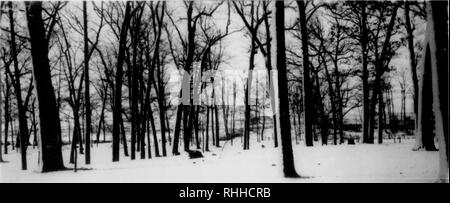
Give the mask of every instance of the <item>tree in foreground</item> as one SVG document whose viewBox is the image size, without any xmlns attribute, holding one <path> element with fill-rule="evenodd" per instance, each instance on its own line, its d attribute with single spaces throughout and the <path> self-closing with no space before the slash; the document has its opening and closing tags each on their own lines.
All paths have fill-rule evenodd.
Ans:
<svg viewBox="0 0 450 203">
<path fill-rule="evenodd" d="M 39 113 L 40 125 L 40 145 L 41 171 L 45 172 L 61 170 L 65 169 L 63 162 L 61 147 L 62 146 L 60 122 L 54 90 L 51 79 L 50 69 L 48 55 L 48 42 L 45 38 L 44 23 L 42 17 L 42 2 L 34 1 L 36 2 L 26 2 L 27 11 L 26 15 L 28 23 L 28 27 L 30 38 L 34 80 L 39 110 L 39 112 L 45 112 L 45 114 Z"/>
<path fill-rule="evenodd" d="M 2 89 L 2 84 L 1 71 L 0 73 L 0 162 L 3 162 L 2 152 L 1 150 L 2 138 L 1 140 L 2 136 L 2 129 L 1 125 L 2 121 L 2 111 L 1 104 L 3 103 L 2 96 L 1 94 L 3 90 Z M 1 10 L 2 10 L 3 6 L 3 4 L 5 3 L 1 2 L 0 7 L 0 21 L 1 23 L 2 14 L 3 14 Z M 4 143 L 5 145 L 6 147 L 6 142 Z M 5 126 L 7 125 L 6 123 Z"/>
<path fill-rule="evenodd" d="M 1 140 L 2 136 L 2 125 L 1 127 L 2 119 L 2 110 L 1 105 L 0 108 L 0 162 L 3 162 L 2 152 L 1 150 L 2 138 Z M 0 105 L 3 103 L 2 98 L 1 91 L 2 93 L 2 86 L 1 71 L 0 73 Z M 6 141 L 5 144 L 6 146 Z M 1 10 L 1 6 L 0 8 Z"/>
<path fill-rule="evenodd" d="M 274 25 L 275 29 L 275 37 L 273 49 L 274 57 L 274 67 L 278 71 L 279 109 L 280 124 L 279 126 L 281 130 L 281 139 L 283 159 L 283 169 L 285 177 L 299 177 L 295 169 L 294 160 L 292 149 L 291 134 L 290 118 L 289 111 L 289 105 L 286 64 L 285 43 L 284 13 L 284 1 L 276 1 L 274 10 L 275 12 L 275 21 Z"/>
<path fill-rule="evenodd" d="M 439 181 L 442 182 L 449 182 L 449 167 L 448 163 L 449 159 L 448 146 L 448 91 L 445 90 L 448 86 L 448 23 L 446 19 L 441 16 L 448 16 L 448 2 L 433 2 L 429 1 L 426 6 L 427 10 L 427 24 L 425 54 L 424 66 L 431 66 L 431 73 L 433 101 L 433 109 L 435 116 L 435 132 L 438 137 L 439 143 L 439 154 L 440 158 Z"/>
<path fill-rule="evenodd" d="M 113 161 L 119 161 L 120 129 L 120 123 L 122 119 L 122 100 L 123 66 L 125 58 L 125 54 L 127 33 L 128 28 L 131 17 L 131 2 L 126 2 L 126 8 L 124 20 L 122 24 L 122 28 L 120 33 L 118 57 L 117 60 L 117 64 L 115 89 L 116 91 L 114 96 L 113 121 L 113 130 L 112 135 L 113 143 L 112 141 L 113 155 Z"/>
</svg>

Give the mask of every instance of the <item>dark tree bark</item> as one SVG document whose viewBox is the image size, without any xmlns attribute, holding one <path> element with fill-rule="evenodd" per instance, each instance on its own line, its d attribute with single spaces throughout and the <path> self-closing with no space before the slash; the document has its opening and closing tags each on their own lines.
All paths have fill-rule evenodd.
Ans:
<svg viewBox="0 0 450 203">
<path fill-rule="evenodd" d="M 21 151 L 21 158 L 22 170 L 26 170 L 27 168 L 26 150 L 29 143 L 28 124 L 27 120 L 26 111 L 27 106 L 23 103 L 21 85 L 21 80 L 20 82 L 21 74 L 19 69 L 19 65 L 17 57 L 18 54 L 16 45 L 15 34 L 16 36 L 14 22 L 13 3 L 9 1 L 9 11 L 10 25 L 11 43 L 10 41 L 11 49 L 11 56 L 13 60 L 14 70 L 14 77 L 11 76 L 15 92 L 17 103 L 19 122 L 19 138 L 20 144 L 19 144 Z M 9 72 L 11 71 L 6 70 Z"/>
<path fill-rule="evenodd" d="M 125 130 L 123 118 L 121 117 L 122 119 L 120 125 L 121 133 L 120 133 L 123 146 L 124 156 L 128 157 L 129 155 L 128 150 L 128 146 L 126 136 L 126 132 Z"/>
<path fill-rule="evenodd" d="M 297 1 L 299 9 L 300 24 L 301 28 L 302 42 L 303 66 L 303 80 L 304 102 L 304 116 L 305 134 L 305 138 L 306 146 L 313 146 L 313 136 L 312 131 L 313 131 L 311 119 L 312 119 L 312 109 L 313 111 L 312 102 L 312 88 L 309 70 L 308 49 L 308 40 L 307 25 L 307 21 L 305 11 L 306 13 L 305 1 Z"/>
<path fill-rule="evenodd" d="M 274 143 L 274 148 L 278 147 L 278 132 L 277 130 L 278 128 L 276 112 L 276 106 L 274 88 L 272 74 L 272 64 L 271 41 L 271 37 L 269 19 L 267 16 L 265 19 L 264 17 L 264 22 L 266 33 L 266 62 L 265 60 L 266 65 L 268 82 L 270 89 L 269 88 L 270 94 L 273 96 L 269 99 L 271 100 L 273 127 Z M 268 16 L 269 12 L 267 8 L 269 3 L 268 1 L 264 1 L 263 3 L 263 7 L 264 13 Z M 260 46 L 261 51 L 263 54 L 262 50 L 262 46 Z M 262 131 L 262 136 L 265 136 L 264 135 Z M 263 130 L 264 132 L 264 128 L 263 126 Z"/>
<path fill-rule="evenodd" d="M 332 79 L 328 70 L 328 69 L 325 58 L 323 58 L 323 62 L 327 80 L 328 84 L 330 100 L 331 104 L 331 109 L 333 125 L 333 144 L 336 145 L 337 145 L 337 134 L 338 128 L 337 121 L 336 104 L 335 93 L 334 91 Z"/>
<path fill-rule="evenodd" d="M 408 46 L 410 59 L 411 73 L 413 83 L 413 87 L 414 95 L 413 94 L 415 121 L 415 129 L 417 132 L 418 122 L 418 94 L 419 86 L 416 67 L 416 60 L 414 48 L 414 39 L 413 30 L 411 25 L 410 12 L 410 3 L 409 1 L 405 1 L 405 23 L 407 32 Z"/>
<path fill-rule="evenodd" d="M 428 151 L 436 151 L 436 146 L 435 148 L 434 142 L 435 132 L 434 134 L 435 116 L 433 110 L 433 95 L 432 91 L 428 91 L 432 88 L 431 60 L 429 54 L 428 48 L 425 47 L 424 63 L 422 71 L 422 75 L 420 83 L 419 96 L 419 122 L 417 134 L 419 132 L 422 145 L 416 149 L 424 148 Z"/>
<path fill-rule="evenodd" d="M 229 111 L 229 107 L 228 102 L 225 102 L 225 82 L 224 77 L 222 77 L 221 92 L 222 108 L 224 124 L 225 134 L 225 136 L 228 140 L 230 135 L 229 132 L 228 123 Z"/>
<path fill-rule="evenodd" d="M 39 108 L 40 130 L 40 141 L 42 172 L 56 171 L 64 169 L 61 147 L 62 146 L 59 113 L 57 106 L 53 85 L 52 86 L 48 54 L 48 42 L 45 38 L 44 24 L 41 13 L 42 13 L 42 2 L 26 2 L 27 10 L 28 29 L 30 34 L 31 50 L 33 65 L 33 69 L 34 81 L 36 89 L 36 94 Z"/>
<path fill-rule="evenodd" d="M 283 158 L 283 169 L 285 177 L 299 177 L 295 169 L 294 160 L 292 149 L 291 132 L 289 109 L 288 88 L 287 83 L 287 79 L 285 45 L 284 11 L 284 1 L 275 1 L 275 8 L 273 9 L 275 12 L 275 32 L 276 42 L 274 47 L 275 59 L 274 61 L 278 70 L 279 105 L 280 113 L 280 119 L 281 139 Z M 303 5 L 303 2 L 300 2 L 300 5 Z"/>
<path fill-rule="evenodd" d="M 1 145 L 3 144 L 2 142 L 2 126 L 1 128 L 2 118 L 3 118 L 2 115 L 3 114 L 2 110 L 1 105 L 3 102 L 2 93 L 3 89 L 3 85 L 1 73 L 0 71 L 0 162 L 3 162 L 3 158 L 2 154 Z M 5 145 L 6 145 L 6 141 L 4 144 Z M 0 16 L 0 21 L 1 19 L 1 18 Z M 1 10 L 1 6 L 0 8 Z M 0 14 L 1 15 L 1 12 Z"/>
<path fill-rule="evenodd" d="M 168 139 L 169 145 L 173 144 L 172 143 L 171 131 L 170 124 L 167 112 L 165 115 L 166 127 L 167 125 Z"/>
<path fill-rule="evenodd" d="M 180 154 L 178 150 L 179 140 L 180 136 L 181 120 L 183 112 L 183 104 L 180 103 L 178 106 L 177 110 L 176 121 L 175 125 L 174 138 L 172 154 L 174 155 L 178 155 Z M 181 96 L 181 91 L 180 94 Z"/>
<path fill-rule="evenodd" d="M 328 133 L 329 126 L 328 117 L 325 113 L 323 101 L 320 90 L 320 85 L 318 75 L 318 70 L 314 70 L 313 66 L 311 64 L 311 71 L 313 71 L 314 75 L 315 85 L 313 82 L 312 85 L 314 89 L 313 94 L 313 95 L 316 100 L 315 99 L 315 104 L 312 106 L 314 106 L 316 110 L 316 114 L 318 115 L 317 120 L 317 125 L 320 126 L 320 133 L 322 141 L 322 145 L 326 145 L 328 144 L 328 140 L 329 132 Z"/>
<path fill-rule="evenodd" d="M 72 164 L 77 162 L 76 156 L 77 150 L 77 145 L 79 144 L 81 149 L 82 144 L 81 139 L 81 129 L 79 120 L 80 120 L 79 116 L 79 112 L 78 107 L 73 107 L 74 121 L 74 127 L 72 141 L 71 146 L 71 150 L 69 163 L 73 163 Z M 80 148 L 80 152 L 81 154 L 81 150 Z M 78 106 L 78 104 L 75 105 Z"/>
<path fill-rule="evenodd" d="M 236 118 L 235 120 L 236 114 L 236 99 L 237 95 L 236 86 L 237 88 L 236 83 L 236 81 L 234 81 L 233 84 L 233 106 L 232 123 L 232 135 L 231 144 L 233 144 L 233 139 L 236 135 L 235 129 L 236 123 Z M 276 116 L 274 113 L 274 117 Z M 273 130 L 276 131 L 276 130 L 277 129 Z"/>
<path fill-rule="evenodd" d="M 2 141 L 2 129 L 1 125 L 3 117 L 2 116 L 2 112 L 3 114 L 1 107 L 2 102 L 3 104 L 3 99 L 1 94 L 3 93 L 3 84 L 1 74 L 0 72 L 0 162 L 3 162 L 3 159 L 1 145 L 3 144 Z M 0 13 L 0 20 L 1 22 L 3 12 L 1 10 Z M 3 1 L 0 5 L 0 10 L 3 9 Z M 4 143 L 5 147 L 7 145 L 6 138 Z M 7 135 L 4 136 L 7 137 Z M 5 79 L 6 81 L 6 76 Z M 6 123 L 5 126 L 7 125 Z M 5 149 L 7 149 L 6 147 Z"/>
<path fill-rule="evenodd" d="M 214 117 L 215 125 L 215 145 L 216 147 L 220 147 L 220 141 L 219 136 L 220 138 L 219 131 L 220 131 L 219 126 L 219 119 L 217 103 L 216 99 L 215 90 L 213 86 L 213 98 L 214 104 L 213 108 L 214 112 L 215 119 Z"/>
<path fill-rule="evenodd" d="M 209 106 L 205 107 L 207 108 L 206 119 L 206 133 L 205 137 L 206 135 L 205 146 L 205 151 L 209 151 L 209 122 L 210 112 L 210 108 Z"/>
<path fill-rule="evenodd" d="M 132 50 L 132 64 L 130 64 L 127 71 L 129 87 L 129 99 L 131 110 L 131 159 L 133 160 L 135 159 L 136 145 L 136 141 L 138 145 L 136 150 L 138 151 L 146 153 L 142 146 L 141 142 L 146 140 L 142 138 L 140 131 L 140 123 L 139 102 L 139 85 L 140 63 L 139 66 L 137 61 L 138 53 L 138 45 L 140 38 L 140 31 L 141 19 L 143 12 L 143 8 L 139 4 L 140 11 L 137 15 L 133 16 L 133 29 L 131 29 L 131 35 L 132 40 L 131 44 Z"/>
<path fill-rule="evenodd" d="M 100 141 L 100 137 L 102 126 L 103 124 L 104 126 L 105 118 L 105 113 L 107 97 L 107 90 L 108 88 L 107 85 L 103 91 L 102 96 L 102 104 L 100 118 L 97 129 L 96 139 L 97 145 Z"/>
<path fill-rule="evenodd" d="M 158 12 L 153 11 L 153 15 L 152 18 L 154 27 L 153 31 L 158 34 L 156 34 L 156 42 L 155 46 L 154 57 L 157 61 L 156 63 L 158 83 L 158 102 L 159 110 L 160 126 L 162 146 L 162 155 L 167 157 L 166 146 L 166 134 L 165 115 L 166 111 L 165 102 L 165 95 L 164 78 L 163 71 L 161 66 L 159 53 L 161 37 L 163 25 L 165 6 L 165 2 L 163 2 L 161 7 L 162 11 Z M 156 5 L 156 10 L 159 8 L 159 4 Z M 159 12 L 161 16 L 156 16 Z"/>
<path fill-rule="evenodd" d="M 195 137 L 195 141 L 197 148 L 197 149 L 201 149 L 201 147 L 199 137 L 199 125 L 195 125 L 194 127 Z M 199 114 L 200 106 L 196 106 L 195 114 L 194 123 L 199 123 Z"/>
<path fill-rule="evenodd" d="M 369 100 L 369 86 L 368 79 L 369 75 L 368 68 L 368 39 L 367 22 L 366 3 L 361 3 L 360 5 L 361 13 L 360 32 L 359 34 L 361 50 L 362 60 L 362 77 L 363 99 L 362 103 L 363 107 L 362 125 L 363 143 L 373 143 L 373 139 L 370 138 L 369 129 L 369 113 L 370 115 L 369 108 L 370 107 Z"/>
<path fill-rule="evenodd" d="M 8 154 L 8 135 L 9 131 L 10 115 L 10 106 L 9 108 L 10 102 L 10 83 L 9 78 L 7 74 L 5 74 L 5 81 L 6 85 L 5 90 L 4 109 L 4 121 L 5 119 L 4 126 L 4 153 L 7 154 Z"/>
<path fill-rule="evenodd" d="M 129 26 L 129 22 L 131 17 L 130 13 L 131 7 L 131 2 L 126 2 L 126 6 L 125 17 L 123 21 L 121 30 L 120 34 L 119 45 L 119 49 L 117 61 L 117 66 L 115 82 L 115 93 L 113 115 L 113 131 L 112 135 L 113 139 L 113 159 L 112 157 L 113 162 L 119 161 L 119 155 L 120 133 L 120 125 L 122 113 L 122 94 L 123 66 L 125 58 L 126 41 L 127 35 L 127 31 Z"/>
<path fill-rule="evenodd" d="M 90 150 L 91 146 L 90 147 L 91 133 L 91 113 L 90 94 L 90 90 L 89 67 L 89 53 L 88 42 L 89 40 L 88 35 L 87 8 L 86 1 L 83 1 L 83 6 L 84 40 L 84 69 L 85 95 L 84 100 L 85 98 L 85 126 L 86 124 L 85 131 L 85 164 L 90 164 L 91 160 Z"/>
<path fill-rule="evenodd" d="M 154 121 L 153 112 L 153 111 L 150 104 L 150 106 L 148 108 L 149 113 L 148 113 L 150 120 L 150 122 L 152 130 L 153 137 L 155 149 L 155 157 L 160 157 L 158 141 L 156 129 Z"/>
<path fill-rule="evenodd" d="M 383 74 L 385 73 L 388 66 L 388 62 L 390 58 L 387 53 L 391 45 L 390 40 L 394 27 L 398 9 L 401 4 L 397 3 L 395 4 L 391 13 L 389 24 L 386 31 L 385 38 L 381 52 L 379 57 L 375 59 L 376 72 L 373 90 L 372 98 L 369 111 L 369 143 L 374 143 L 374 137 L 375 115 L 375 109 L 379 99 L 378 98 L 380 95 L 382 98 L 382 86 L 381 88 L 382 78 Z M 378 51 L 378 47 L 375 47 L 375 53 L 379 52 Z M 377 54 L 374 55 L 377 56 Z M 382 131 L 379 132 L 382 133 Z"/>
</svg>

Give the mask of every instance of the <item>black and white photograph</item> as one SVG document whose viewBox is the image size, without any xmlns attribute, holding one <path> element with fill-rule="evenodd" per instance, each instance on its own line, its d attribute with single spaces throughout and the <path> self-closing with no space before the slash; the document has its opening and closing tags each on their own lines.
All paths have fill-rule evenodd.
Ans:
<svg viewBox="0 0 450 203">
<path fill-rule="evenodd" d="M 222 188 L 218 191 L 189 187 L 171 192 L 179 198 L 194 198 L 213 199 L 239 196 L 266 198 L 274 195 L 274 188 L 257 186 L 263 183 L 449 183 L 448 108 L 448 46 L 449 32 L 448 1 L 414 0 L 179 0 L 160 0 L 10 1 L 0 0 L 0 183 L 185 183 L 253 183 L 252 188 Z"/>
</svg>

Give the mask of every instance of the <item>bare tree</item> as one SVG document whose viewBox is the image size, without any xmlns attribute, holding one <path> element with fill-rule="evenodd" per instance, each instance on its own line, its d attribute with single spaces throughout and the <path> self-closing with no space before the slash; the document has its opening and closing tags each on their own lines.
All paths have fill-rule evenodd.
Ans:
<svg viewBox="0 0 450 203">
<path fill-rule="evenodd" d="M 250 98 L 250 94 L 252 87 L 251 87 L 253 79 L 254 62 L 257 49 L 258 34 L 259 26 L 262 24 L 269 13 L 268 12 L 260 16 L 259 13 L 261 3 L 259 0 L 255 6 L 255 1 L 251 1 L 249 5 L 247 5 L 241 1 L 237 3 L 233 1 L 234 8 L 244 23 L 247 30 L 251 39 L 250 48 L 249 65 L 248 72 L 247 83 L 245 87 L 245 112 L 244 119 L 245 117 L 244 136 L 244 149 L 248 150 L 250 146 L 249 142 L 250 138 L 250 119 L 251 121 L 250 112 L 250 104 L 249 106 Z M 248 14 L 244 11 L 246 7 L 250 7 L 250 11 Z"/>
<path fill-rule="evenodd" d="M 91 113 L 90 90 L 89 67 L 89 50 L 88 43 L 89 39 L 88 34 L 88 29 L 87 8 L 86 1 L 83 1 L 83 7 L 84 41 L 84 68 L 85 96 L 84 94 L 85 100 L 85 110 L 86 114 L 85 119 L 85 147 L 86 151 L 85 158 L 85 162 L 86 164 L 90 164 L 91 160 L 90 150 L 91 146 L 90 147 L 91 133 Z"/>
<path fill-rule="evenodd" d="M 277 78 L 279 94 L 278 93 L 279 101 L 279 107 L 280 111 L 279 113 L 281 133 L 281 139 L 283 158 L 283 169 L 285 177 L 299 177 L 295 169 L 294 160 L 292 151 L 291 130 L 289 118 L 289 105 L 288 96 L 287 89 L 288 91 L 287 82 L 285 45 L 284 8 L 284 1 L 275 1 L 274 9 L 274 35 L 275 37 L 273 49 L 274 53 L 274 65 L 275 63 L 277 68 L 278 74 L 278 78 Z"/>
<path fill-rule="evenodd" d="M 10 76 L 15 92 L 17 102 L 17 106 L 19 119 L 19 137 L 21 153 L 21 158 L 22 170 L 26 170 L 27 166 L 26 153 L 29 142 L 28 125 L 26 114 L 28 102 L 33 88 L 31 81 L 28 93 L 25 99 L 22 98 L 21 77 L 22 73 L 19 67 L 18 54 L 16 42 L 16 35 L 14 21 L 14 12 L 13 3 L 9 1 L 10 32 L 11 40 L 10 44 L 11 56 L 13 60 L 14 70 L 14 74 L 9 70 L 9 66 L 5 66 L 8 68 L 6 70 Z"/>
<path fill-rule="evenodd" d="M 3 102 L 2 93 L 3 91 L 2 76 L 0 71 L 0 162 L 3 162 L 3 158 L 2 154 L 1 145 L 3 144 L 2 141 L 2 114 L 3 114 L 1 105 Z M 1 20 L 1 15 L 2 15 L 0 12 L 0 22 Z M 1 9 L 2 9 L 1 5 L 0 8 Z M 6 141 L 5 144 L 6 146 Z"/>
<path fill-rule="evenodd" d="M 131 16 L 131 2 L 126 2 L 126 9 L 125 14 L 120 33 L 119 48 L 117 63 L 117 66 L 115 82 L 115 93 L 113 115 L 113 161 L 119 161 L 119 143 L 120 137 L 119 139 L 120 129 L 120 123 L 122 119 L 122 92 L 121 88 L 122 88 L 123 67 L 125 55 L 127 32 Z"/>
<path fill-rule="evenodd" d="M 312 117 L 312 94 L 311 90 L 312 90 L 309 68 L 308 51 L 308 39 L 307 28 L 306 9 L 305 2 L 302 0 L 297 2 L 299 9 L 300 26 L 302 38 L 303 70 L 303 85 L 304 99 L 303 97 L 304 105 L 304 116 L 305 136 L 305 140 L 306 146 L 313 146 L 312 125 L 310 121 Z"/>
<path fill-rule="evenodd" d="M 39 105 L 40 141 L 42 172 L 46 172 L 59 170 L 63 170 L 64 168 L 61 149 L 62 144 L 61 137 L 60 122 L 53 85 L 52 86 L 48 54 L 48 42 L 45 38 L 44 24 L 42 18 L 42 2 L 26 2 L 27 11 L 28 29 L 30 34 L 31 44 L 31 53 L 33 60 L 33 69 L 34 81 L 36 88 L 36 94 Z"/>
</svg>

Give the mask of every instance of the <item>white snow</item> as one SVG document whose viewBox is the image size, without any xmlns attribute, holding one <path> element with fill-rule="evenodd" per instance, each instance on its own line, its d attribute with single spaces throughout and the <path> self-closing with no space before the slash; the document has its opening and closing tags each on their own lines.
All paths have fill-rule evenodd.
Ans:
<svg viewBox="0 0 450 203">
<path fill-rule="evenodd" d="M 137 159 L 132 161 L 129 157 L 124 157 L 122 150 L 120 162 L 112 163 L 111 143 L 101 144 L 92 148 L 92 165 L 84 166 L 84 156 L 80 155 L 78 159 L 80 168 L 89 168 L 89 170 L 80 170 L 76 173 L 71 170 L 47 173 L 39 173 L 37 159 L 38 153 L 36 149 L 29 149 L 28 156 L 29 169 L 25 171 L 20 170 L 20 154 L 15 152 L 4 155 L 4 159 L 9 162 L 0 164 L 0 182 L 366 182 L 434 182 L 438 174 L 438 152 L 412 151 L 414 140 L 402 140 L 402 143 L 394 143 L 390 140 L 384 140 L 385 144 L 377 144 L 335 145 L 322 146 L 317 142 L 314 147 L 305 147 L 303 143 L 297 144 L 293 143 L 296 168 L 300 175 L 309 178 L 284 178 L 282 173 L 281 148 L 273 148 L 273 140 L 266 140 L 260 144 L 252 139 L 250 150 L 242 150 L 240 138 L 235 138 L 233 147 L 229 142 L 221 142 L 222 148 L 210 147 L 212 151 L 204 153 L 205 157 L 200 159 L 189 159 L 185 152 L 178 156 L 161 157 L 142 160 L 137 153 Z M 65 166 L 73 169 L 73 165 L 68 163 L 69 149 L 67 145 L 63 149 Z M 168 146 L 167 151 L 171 153 L 171 146 Z"/>
</svg>

